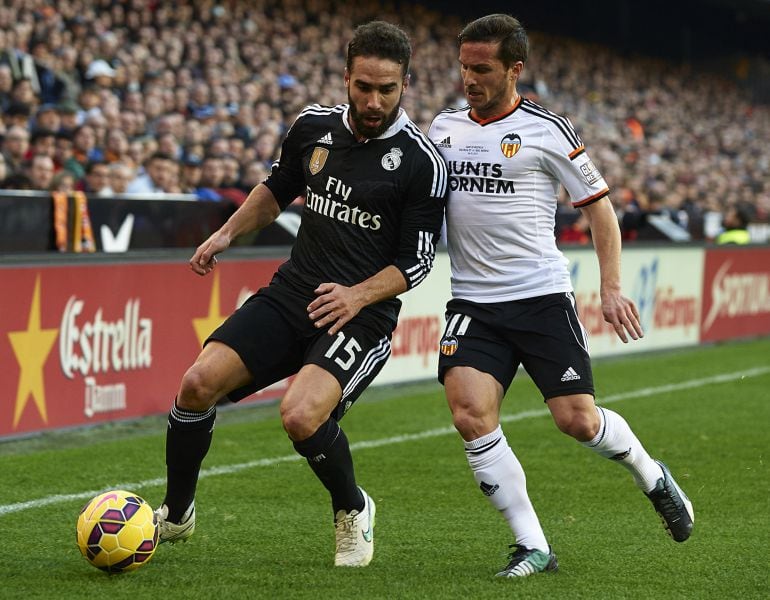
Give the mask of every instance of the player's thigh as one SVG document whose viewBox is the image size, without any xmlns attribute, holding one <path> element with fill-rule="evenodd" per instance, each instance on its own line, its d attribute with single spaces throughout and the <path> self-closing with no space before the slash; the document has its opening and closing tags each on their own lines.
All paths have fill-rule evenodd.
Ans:
<svg viewBox="0 0 770 600">
<path fill-rule="evenodd" d="M 302 365 L 303 350 L 302 333 L 297 323 L 309 322 L 306 311 L 280 305 L 271 299 L 257 293 L 239 308 L 218 328 L 211 334 L 207 341 L 207 347 L 214 341 L 226 346 L 236 354 L 249 374 L 249 378 L 240 385 L 228 389 L 226 393 L 230 401 L 237 401 L 250 394 L 296 373 Z"/>
<path fill-rule="evenodd" d="M 594 391 L 592 371 L 585 330 L 579 320 L 572 294 L 560 293 L 533 299 L 520 305 L 521 312 L 518 318 L 527 325 L 513 333 L 511 338 L 515 341 L 523 365 L 546 400 L 557 397 L 588 394 L 593 397 Z"/>
<path fill-rule="evenodd" d="M 320 332 L 316 335 L 306 353 L 305 364 L 313 364 L 328 372 L 339 383 L 340 395 L 332 416 L 339 420 L 377 375 L 385 364 L 391 353 L 391 342 L 392 328 L 389 323 L 379 323 L 366 321 L 357 317 L 350 321 L 336 335 L 332 336 L 325 332 Z"/>
<path fill-rule="evenodd" d="M 208 409 L 231 390 L 247 384 L 251 379 L 251 375 L 237 353 L 225 344 L 213 340 L 203 348 L 193 365 L 189 368 L 182 378 L 177 396 L 177 403 L 179 407 L 198 411 Z"/>
<path fill-rule="evenodd" d="M 470 367 L 493 378 L 500 386 L 503 395 L 511 383 L 516 373 L 518 366 L 511 344 L 500 335 L 499 321 L 502 317 L 499 313 L 499 305 L 483 305 L 466 301 L 451 300 L 447 305 L 446 318 L 447 323 L 440 344 L 440 351 L 438 365 L 438 378 L 441 383 L 446 385 L 446 373 L 455 367 Z"/>
</svg>

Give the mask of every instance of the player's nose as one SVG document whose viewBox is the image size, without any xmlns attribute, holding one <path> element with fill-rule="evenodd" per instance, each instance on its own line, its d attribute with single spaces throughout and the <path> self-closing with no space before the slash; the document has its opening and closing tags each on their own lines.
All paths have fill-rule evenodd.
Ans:
<svg viewBox="0 0 770 600">
<path fill-rule="evenodd" d="M 370 110 L 380 110 L 382 106 L 382 98 L 380 94 L 376 93 L 371 93 L 367 98 L 367 108 Z"/>
</svg>

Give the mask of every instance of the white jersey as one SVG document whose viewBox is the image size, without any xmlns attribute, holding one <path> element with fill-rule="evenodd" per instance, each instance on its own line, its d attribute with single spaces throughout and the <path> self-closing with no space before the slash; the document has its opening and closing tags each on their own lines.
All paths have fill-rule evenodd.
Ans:
<svg viewBox="0 0 770 600">
<path fill-rule="evenodd" d="M 471 118 L 469 107 L 444 111 L 435 118 L 430 128 L 429 137 L 437 146 L 448 166 L 450 188 L 446 210 L 447 242 L 451 265 L 453 297 L 484 303 L 507 301 L 572 290 L 567 260 L 556 245 L 554 229 L 560 183 L 566 188 L 575 207 L 585 206 L 600 199 L 609 193 L 606 183 L 587 155 L 582 142 L 568 119 L 550 112 L 530 100 L 521 99 L 506 115 L 478 122 Z"/>
</svg>

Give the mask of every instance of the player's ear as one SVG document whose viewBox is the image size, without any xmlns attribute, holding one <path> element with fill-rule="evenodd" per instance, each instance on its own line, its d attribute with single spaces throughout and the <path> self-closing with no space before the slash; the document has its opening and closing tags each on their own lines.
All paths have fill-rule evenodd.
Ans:
<svg viewBox="0 0 770 600">
<path fill-rule="evenodd" d="M 409 84 L 411 79 L 411 75 L 412 74 L 408 73 L 404 76 L 403 81 L 403 86 L 402 93 L 406 91 L 409 86 Z"/>
<path fill-rule="evenodd" d="M 344 71 L 344 82 L 345 88 L 349 88 L 350 78 L 350 74 L 348 68 L 346 67 Z"/>
</svg>

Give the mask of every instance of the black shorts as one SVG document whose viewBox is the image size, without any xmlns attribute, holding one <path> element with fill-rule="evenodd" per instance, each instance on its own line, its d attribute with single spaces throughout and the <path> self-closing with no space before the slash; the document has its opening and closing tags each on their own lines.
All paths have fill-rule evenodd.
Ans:
<svg viewBox="0 0 770 600">
<path fill-rule="evenodd" d="M 328 327 L 317 329 L 307 314 L 307 306 L 313 299 L 278 284 L 272 284 L 253 295 L 210 335 L 206 342 L 214 340 L 226 344 L 237 353 L 253 377 L 253 383 L 228 393 L 226 398 L 234 402 L 298 372 L 303 365 L 316 364 L 332 374 L 338 381 L 342 389 L 342 397 L 332 416 L 339 420 L 380 371 L 390 355 L 393 326 L 389 320 L 358 314 L 334 336 L 327 334 Z"/>
<path fill-rule="evenodd" d="M 573 293 L 557 293 L 538 297 L 507 302 L 486 304 L 454 299 L 447 304 L 447 325 L 440 344 L 439 367 L 439 381 L 443 383 L 445 371 L 454 366 L 469 366 L 493 376 L 507 392 L 520 364 L 524 367 L 546 399 L 564 395 L 583 393 L 594 394 L 593 380 L 586 334 L 578 318 Z"/>
</svg>

